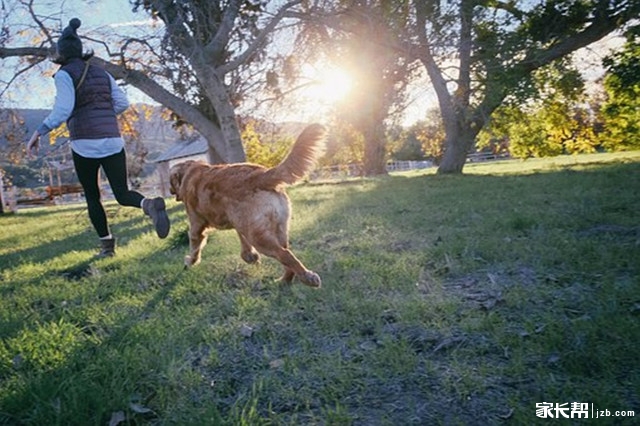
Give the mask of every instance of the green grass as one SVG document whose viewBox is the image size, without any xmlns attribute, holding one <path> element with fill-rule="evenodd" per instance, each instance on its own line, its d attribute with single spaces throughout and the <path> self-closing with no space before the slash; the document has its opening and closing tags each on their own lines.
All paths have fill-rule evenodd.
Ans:
<svg viewBox="0 0 640 426">
<path fill-rule="evenodd" d="M 169 203 L 173 229 L 168 239 L 158 240 L 139 210 L 108 204 L 108 211 L 119 245 L 116 258 L 94 260 L 97 242 L 82 205 L 24 210 L 0 218 L 0 425 L 104 425 L 110 422 L 133 425 L 296 425 L 561 424 L 565 422 L 535 417 L 536 402 L 590 402 L 597 409 L 640 411 L 640 214 L 640 152 L 469 165 L 464 176 L 437 176 L 431 170 L 337 183 L 299 185 L 290 189 L 294 212 L 290 242 L 297 256 L 324 279 L 321 290 L 279 284 L 280 264 L 265 258 L 259 266 L 243 264 L 235 232 L 213 232 L 199 266 L 183 271 L 187 228 L 182 204 Z M 572 421 L 576 424 L 633 424 L 633 419 L 603 418 Z"/>
</svg>

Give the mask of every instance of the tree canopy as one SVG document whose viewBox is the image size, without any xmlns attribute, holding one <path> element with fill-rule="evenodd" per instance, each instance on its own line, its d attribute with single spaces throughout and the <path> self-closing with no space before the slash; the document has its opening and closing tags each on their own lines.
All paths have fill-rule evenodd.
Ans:
<svg viewBox="0 0 640 426">
<path fill-rule="evenodd" d="M 626 34 L 626 43 L 620 51 L 606 58 L 604 62 L 608 72 L 604 82 L 604 86 L 608 97 L 602 109 L 602 113 L 605 126 L 605 131 L 603 136 L 605 148 L 626 149 L 640 149 L 640 27 L 635 27 Z"/>
<path fill-rule="evenodd" d="M 149 15 L 163 25 L 159 38 L 154 33 L 144 37 L 119 37 L 113 46 L 101 40 L 104 45 L 105 55 L 91 59 L 110 72 L 114 77 L 134 86 L 156 101 L 172 110 L 180 119 L 194 126 L 208 141 L 214 158 L 220 162 L 236 162 L 245 160 L 235 109 L 245 87 L 239 84 L 250 68 L 260 63 L 269 42 L 269 37 L 289 14 L 302 8 L 302 0 L 293 0 L 287 3 L 243 0 L 215 1 L 179 1 L 146 0 L 130 2 L 133 8 Z M 23 3 L 35 26 L 23 46 L 11 46 L 12 42 L 25 39 L 23 34 L 13 34 L 8 29 L 0 45 L 0 59 L 15 57 L 27 58 L 16 73 L 27 72 L 37 62 L 45 60 L 55 47 L 58 31 L 52 29 L 50 23 L 53 19 L 44 19 L 32 1 Z M 62 28 L 67 22 L 58 22 L 58 28 Z"/>
<path fill-rule="evenodd" d="M 444 157 L 439 167 L 439 173 L 460 173 L 464 167 L 466 156 L 473 147 L 478 133 L 487 123 L 492 113 L 510 96 L 517 96 L 531 88 L 534 72 L 598 40 L 636 18 L 640 12 L 640 2 L 626 0 L 550 0 L 533 3 L 524 1 L 462 0 L 445 4 L 437 1 L 417 1 L 413 2 L 415 7 L 414 38 L 402 46 L 423 63 L 436 93 L 446 132 Z"/>
</svg>

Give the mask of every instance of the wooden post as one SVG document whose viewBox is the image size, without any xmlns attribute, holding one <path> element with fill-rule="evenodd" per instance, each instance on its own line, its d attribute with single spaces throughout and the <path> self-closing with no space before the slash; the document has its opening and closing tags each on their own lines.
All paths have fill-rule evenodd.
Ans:
<svg viewBox="0 0 640 426">
<path fill-rule="evenodd" d="M 12 213 L 16 213 L 17 211 L 17 199 L 16 186 L 11 186 L 10 191 L 10 196 L 9 196 L 7 201 L 8 211 Z"/>
<path fill-rule="evenodd" d="M 4 186 L 3 179 L 4 175 L 2 171 L 0 169 L 0 214 L 6 213 L 5 212 L 5 205 Z"/>
</svg>

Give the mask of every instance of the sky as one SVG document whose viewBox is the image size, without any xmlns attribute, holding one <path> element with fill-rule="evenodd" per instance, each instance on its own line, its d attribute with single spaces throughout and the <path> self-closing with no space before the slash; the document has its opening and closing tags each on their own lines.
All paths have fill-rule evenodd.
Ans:
<svg viewBox="0 0 640 426">
<path fill-rule="evenodd" d="M 34 8 L 40 16 L 49 16 L 62 23 L 63 27 L 67 26 L 70 19 L 77 17 L 81 20 L 82 24 L 78 31 L 81 36 L 99 38 L 98 34 L 104 31 L 130 32 L 134 34 L 143 28 L 147 31 L 152 27 L 150 18 L 143 12 L 134 13 L 127 0 L 110 0 L 94 1 L 67 0 L 60 2 L 36 1 Z M 46 79 L 38 72 L 34 72 L 12 87 L 10 91 L 3 96 L 0 106 L 31 108 L 50 108 L 53 103 L 55 95 L 55 89 L 52 79 Z M 24 13 L 8 10 L 12 17 L 12 34 L 32 23 L 31 17 Z M 59 67 L 47 60 L 40 69 L 50 76 Z M 148 100 L 145 96 L 133 88 L 126 88 L 134 100 Z M 83 46 L 85 50 L 92 49 L 98 51 L 101 45 L 83 39 Z M 4 66 L 0 73 L 0 79 L 5 80 L 11 77 L 6 75 L 13 70 Z M 4 0 L 4 3 L 8 9 L 17 0 Z M 19 45 L 29 45 L 28 41 Z M 11 43 L 12 47 L 19 43 Z"/>
<path fill-rule="evenodd" d="M 71 18 L 77 17 L 81 19 L 82 25 L 78 31 L 82 36 L 101 38 L 100 34 L 105 31 L 132 34 L 161 31 L 161 27 L 153 24 L 145 12 L 134 13 L 126 0 L 112 0 L 92 1 L 66 0 L 62 2 L 35 2 L 37 14 L 58 19 L 65 27 Z M 310 121 L 327 113 L 330 108 L 340 97 L 348 94 L 349 77 L 337 69 L 323 70 L 316 67 L 309 67 L 309 77 L 325 81 L 312 88 L 291 108 L 276 112 L 280 121 L 294 120 L 303 121 Z M 48 109 L 53 105 L 55 90 L 52 79 L 45 78 L 37 71 L 22 79 L 19 84 L 14 84 L 9 92 L 4 94 L 0 103 L 0 107 L 41 108 Z M 589 81 L 594 81 L 604 73 L 599 63 L 603 56 L 613 48 L 621 45 L 620 38 L 608 37 L 600 42 L 575 54 L 580 62 L 578 66 Z M 436 107 L 436 98 L 428 83 L 423 81 L 411 94 L 403 123 L 410 124 L 425 117 L 427 109 Z M 131 102 L 152 102 L 148 97 L 132 87 L 124 87 Z M 12 12 L 14 31 L 31 22 L 31 16 Z M 43 71 L 51 76 L 58 66 L 47 61 L 43 66 Z M 101 45 L 84 40 L 84 49 L 94 49 L 98 53 Z M 0 72 L 0 79 L 6 80 L 11 69 L 4 67 Z M 18 0 L 4 0 L 3 4 L 10 8 Z M 273 111 L 266 111 L 265 116 L 273 118 Z"/>
</svg>

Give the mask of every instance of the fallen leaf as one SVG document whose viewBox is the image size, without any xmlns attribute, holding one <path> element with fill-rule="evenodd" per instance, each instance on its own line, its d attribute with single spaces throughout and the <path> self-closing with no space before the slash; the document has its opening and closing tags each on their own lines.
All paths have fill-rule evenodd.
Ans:
<svg viewBox="0 0 640 426">
<path fill-rule="evenodd" d="M 493 299 L 489 299 L 481 303 L 481 307 L 486 310 L 490 310 L 494 308 L 500 301 L 499 299 L 495 299 L 491 298 Z"/>
<path fill-rule="evenodd" d="M 61 409 L 61 403 L 60 398 L 55 398 L 51 403 L 52 406 L 58 414 L 60 413 Z"/>
<path fill-rule="evenodd" d="M 113 412 L 109 423 L 109 426 L 116 426 L 125 421 L 127 420 L 123 411 L 116 411 L 118 412 Z"/>
<path fill-rule="evenodd" d="M 464 342 L 466 339 L 463 337 L 451 337 L 443 339 L 435 348 L 434 347 L 433 353 L 435 353 L 441 350 L 450 348 L 456 344 Z"/>
<path fill-rule="evenodd" d="M 560 356 L 556 354 L 551 354 L 547 359 L 547 363 L 550 364 L 555 364 L 559 362 L 561 358 L 560 357 Z"/>
<path fill-rule="evenodd" d="M 363 342 L 358 346 L 363 350 L 369 351 L 377 348 L 377 344 L 374 342 L 370 340 L 368 340 Z"/>
<path fill-rule="evenodd" d="M 285 362 L 283 359 L 274 359 L 276 360 L 272 360 L 269 364 L 270 368 L 273 369 L 282 368 L 280 367 L 284 366 Z"/>
<path fill-rule="evenodd" d="M 254 329 L 251 327 L 245 324 L 243 324 L 240 329 L 240 334 L 244 337 L 248 338 L 252 336 L 254 332 Z"/>
<path fill-rule="evenodd" d="M 516 409 L 512 408 L 505 414 L 497 416 L 503 419 L 508 419 L 512 417 Z"/>
<path fill-rule="evenodd" d="M 138 414 L 144 414 L 153 413 L 153 410 L 136 403 L 130 403 L 129 406 L 133 412 L 137 413 Z"/>
</svg>

